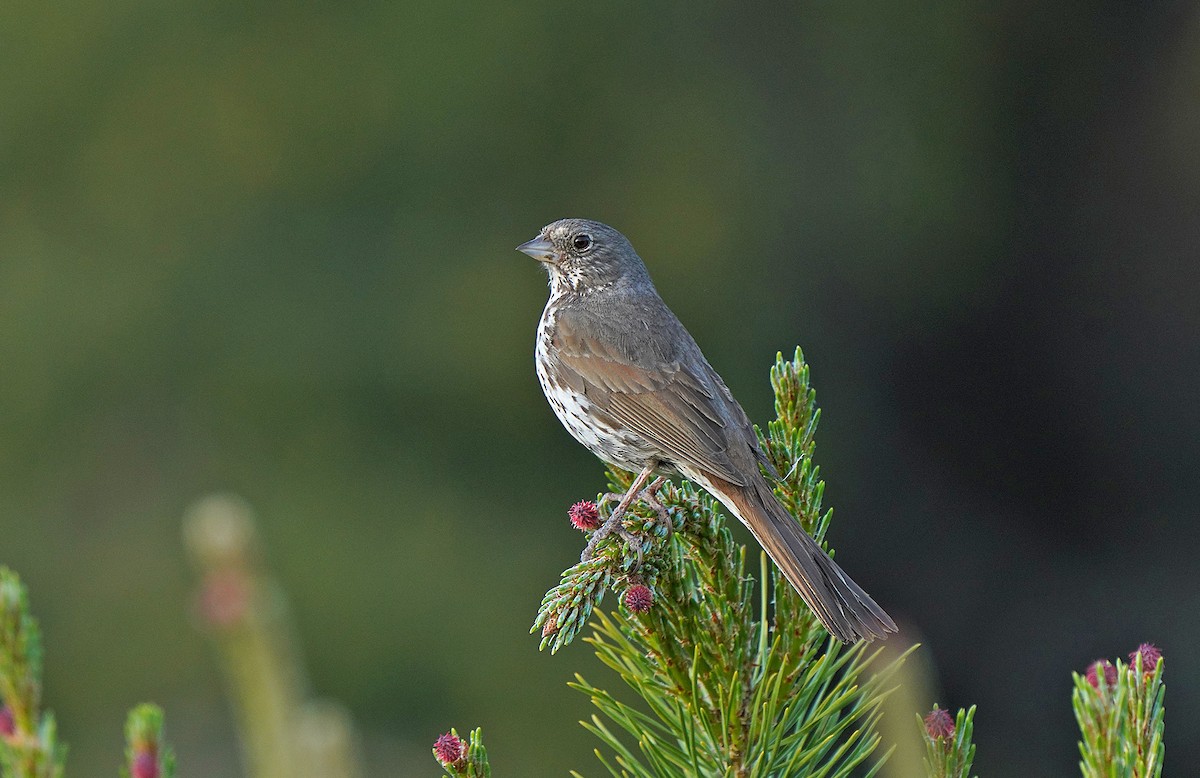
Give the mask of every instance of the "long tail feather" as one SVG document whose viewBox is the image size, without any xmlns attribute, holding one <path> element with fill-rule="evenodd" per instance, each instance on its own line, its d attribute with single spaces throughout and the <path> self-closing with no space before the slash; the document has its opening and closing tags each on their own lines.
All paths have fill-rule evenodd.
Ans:
<svg viewBox="0 0 1200 778">
<path fill-rule="evenodd" d="M 778 502 L 764 479 L 743 487 L 712 477 L 698 480 L 745 524 L 828 631 L 841 641 L 848 643 L 861 639 L 871 641 L 897 631 L 896 624 L 869 595 L 844 572 L 799 525 L 795 518 Z"/>
</svg>

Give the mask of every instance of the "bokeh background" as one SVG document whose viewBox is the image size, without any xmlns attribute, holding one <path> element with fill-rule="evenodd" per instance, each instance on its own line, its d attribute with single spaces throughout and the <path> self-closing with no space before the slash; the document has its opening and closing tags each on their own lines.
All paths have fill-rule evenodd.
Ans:
<svg viewBox="0 0 1200 778">
<path fill-rule="evenodd" d="M 1200 11 L 1194 3 L 715 3 L 171 2 L 0 3 L 0 559 L 26 578 L 46 635 L 46 696 L 71 747 L 71 776 L 114 775 L 124 711 L 142 698 L 164 704 L 184 776 L 238 774 L 233 732 L 211 646 L 196 628 L 179 520 L 192 500 L 213 490 L 236 491 L 256 507 L 269 562 L 290 595 L 313 687 L 354 712 L 372 775 L 434 774 L 428 747 L 446 728 L 483 725 L 497 769 L 508 775 L 562 775 L 571 767 L 595 773 L 586 699 L 564 687 L 574 671 L 605 678 L 583 643 L 550 658 L 527 633 L 539 599 L 581 548 L 564 508 L 604 488 L 600 466 L 559 427 L 540 394 L 532 367 L 533 330 L 546 294 L 542 270 L 512 248 L 558 216 L 593 216 L 623 229 L 647 260 L 660 289 L 756 421 L 770 417 L 767 369 L 776 352 L 804 346 L 824 413 L 817 452 L 838 517 L 831 537 L 851 573 L 923 640 L 946 707 L 977 703 L 978 772 L 990 776 L 1062 776 L 1077 770 L 1069 672 L 1152 639 L 1168 657 L 1168 774 L 1200 761 L 1200 555 L 1200 402 Z"/>
</svg>

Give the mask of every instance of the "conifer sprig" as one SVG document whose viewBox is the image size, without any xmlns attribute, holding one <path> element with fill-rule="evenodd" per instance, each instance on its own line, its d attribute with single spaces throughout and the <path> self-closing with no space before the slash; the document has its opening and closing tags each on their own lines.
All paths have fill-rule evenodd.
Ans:
<svg viewBox="0 0 1200 778">
<path fill-rule="evenodd" d="M 972 741 L 975 706 L 965 710 L 959 709 L 955 718 L 951 719 L 949 712 L 940 708 L 935 704 L 933 710 L 923 718 L 918 715 L 918 721 L 921 725 L 926 751 L 924 765 L 928 778 L 968 778 L 975 754 L 975 746 Z"/>
<path fill-rule="evenodd" d="M 1073 707 L 1081 733 L 1079 747 L 1081 756 L 1080 769 L 1084 778 L 1156 778 L 1161 775 L 1164 755 L 1164 705 L 1163 662 L 1160 651 L 1152 646 L 1145 644 L 1131 654 L 1129 665 L 1119 660 L 1114 664 L 1099 659 L 1085 674 L 1074 673 Z"/>
<path fill-rule="evenodd" d="M 435 758 L 451 778 L 490 778 L 491 771 L 486 750 L 482 741 L 481 729 L 477 728 L 470 733 L 469 741 L 462 739 L 453 727 L 449 732 L 439 737 L 432 750 Z"/>
<path fill-rule="evenodd" d="M 661 521 L 657 512 L 639 501 L 630 506 L 623 523 L 627 531 L 639 539 L 638 544 L 630 544 L 614 533 L 601 541 L 591 559 L 579 563 L 564 571 L 561 582 L 546 593 L 530 633 L 541 631 L 540 649 L 548 647 L 554 654 L 578 635 L 607 590 L 625 592 L 635 586 L 645 586 L 654 594 L 656 584 L 667 558 L 666 549 L 672 536 L 684 527 L 691 506 L 681 502 L 677 492 L 668 486 L 658 494 L 671 527 Z M 612 492 L 624 492 L 632 482 L 632 474 L 613 469 L 607 473 Z M 612 502 L 607 503 L 598 495 L 601 525 L 611 514 Z"/>
<path fill-rule="evenodd" d="M 797 517 L 804 529 L 818 540 L 822 540 L 832 518 L 832 509 L 821 513 L 824 484 L 819 477 L 819 468 L 813 461 L 816 429 L 821 415 L 816 405 L 816 394 L 809 384 L 810 372 L 801 350 L 797 348 L 793 359 L 785 361 L 779 353 L 770 373 L 772 387 L 774 391 L 776 419 L 769 423 L 767 434 L 758 429 L 760 445 L 782 478 L 776 484 L 776 494 L 793 515 Z"/>
</svg>

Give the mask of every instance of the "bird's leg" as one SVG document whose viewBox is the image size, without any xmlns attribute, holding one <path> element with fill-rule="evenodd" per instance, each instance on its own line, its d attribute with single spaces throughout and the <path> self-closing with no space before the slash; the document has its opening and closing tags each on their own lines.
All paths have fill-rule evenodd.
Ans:
<svg viewBox="0 0 1200 778">
<path fill-rule="evenodd" d="M 628 543 L 634 543 L 637 539 L 620 525 L 624 515 L 629 506 L 643 491 L 643 485 L 657 467 L 657 462 L 649 462 L 635 478 L 630 487 L 604 524 L 595 531 L 581 555 L 581 562 L 591 559 L 599 542 L 615 531 L 619 533 Z M 640 563 L 640 545 L 638 547 Z"/>
</svg>

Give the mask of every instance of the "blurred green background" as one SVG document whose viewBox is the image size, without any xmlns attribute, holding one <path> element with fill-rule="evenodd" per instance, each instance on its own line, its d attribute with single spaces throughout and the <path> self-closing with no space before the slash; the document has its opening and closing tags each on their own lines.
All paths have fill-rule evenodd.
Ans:
<svg viewBox="0 0 1200 778">
<path fill-rule="evenodd" d="M 582 643 L 550 658 L 526 632 L 541 596 L 581 548 L 565 507 L 604 488 L 600 465 L 556 423 L 533 377 L 533 330 L 546 294 L 542 270 L 512 248 L 560 216 L 596 217 L 626 232 L 647 262 L 661 291 L 757 422 L 771 413 L 766 371 L 776 351 L 804 346 L 824 413 L 818 455 L 838 517 L 831 537 L 846 568 L 923 642 L 941 677 L 943 707 L 977 703 L 978 770 L 990 776 L 1070 775 L 1077 768 L 1068 671 L 1152 639 L 1167 653 L 1169 766 L 1200 761 L 1197 574 L 1200 339 L 1200 13 L 1194 3 L 692 4 L 148 2 L 0 4 L 0 558 L 27 580 L 46 636 L 46 697 L 70 746 L 71 777 L 114 775 L 125 709 L 146 698 L 163 704 L 184 776 L 237 774 L 233 733 L 212 649 L 196 628 L 178 520 L 192 500 L 212 490 L 236 491 L 256 507 L 269 561 L 291 596 L 315 691 L 345 702 L 362 728 L 371 775 L 435 774 L 428 747 L 443 730 L 483 725 L 495 766 L 506 776 L 596 772 L 584 698 L 564 686 L 574 671 L 606 678 Z"/>
</svg>

